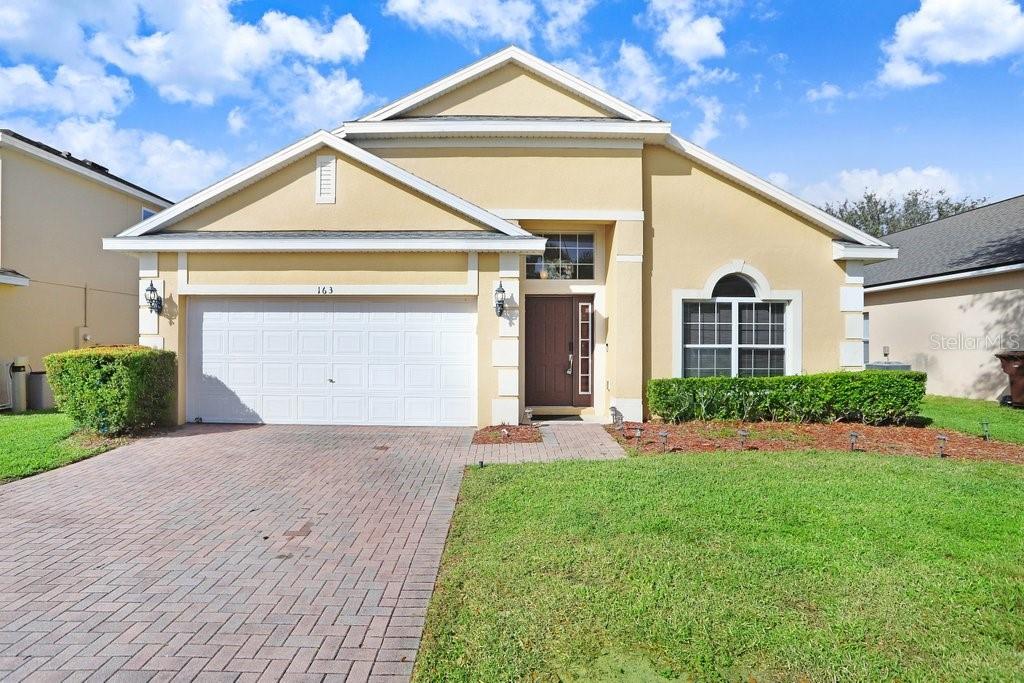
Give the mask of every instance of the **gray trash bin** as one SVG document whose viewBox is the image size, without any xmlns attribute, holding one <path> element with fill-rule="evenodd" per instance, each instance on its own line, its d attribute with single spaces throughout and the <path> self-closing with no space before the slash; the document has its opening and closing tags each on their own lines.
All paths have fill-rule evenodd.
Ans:
<svg viewBox="0 0 1024 683">
<path fill-rule="evenodd" d="M 55 405 L 53 394 L 44 371 L 35 371 L 30 373 L 27 379 L 27 401 L 29 410 L 46 410 L 53 409 Z"/>
</svg>

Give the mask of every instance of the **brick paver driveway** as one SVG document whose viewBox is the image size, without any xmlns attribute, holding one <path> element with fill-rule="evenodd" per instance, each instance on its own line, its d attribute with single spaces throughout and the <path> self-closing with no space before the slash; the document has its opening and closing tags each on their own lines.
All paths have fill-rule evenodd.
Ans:
<svg viewBox="0 0 1024 683">
<path fill-rule="evenodd" d="M 190 427 L 159 438 L 144 440 L 85 462 L 0 487 L 0 678 L 33 680 L 266 679 L 327 680 L 408 679 L 465 463 L 588 457 L 621 457 L 621 451 L 598 426 L 547 427 L 544 445 L 470 447 L 471 430 L 310 427 Z"/>
</svg>

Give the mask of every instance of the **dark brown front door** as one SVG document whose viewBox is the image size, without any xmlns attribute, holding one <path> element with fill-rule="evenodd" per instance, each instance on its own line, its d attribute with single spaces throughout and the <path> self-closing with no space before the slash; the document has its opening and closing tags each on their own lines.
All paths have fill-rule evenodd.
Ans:
<svg viewBox="0 0 1024 683">
<path fill-rule="evenodd" d="M 592 351 L 593 345 L 592 296 L 526 296 L 525 362 L 526 366 L 526 403 L 530 406 L 592 406 Z"/>
</svg>

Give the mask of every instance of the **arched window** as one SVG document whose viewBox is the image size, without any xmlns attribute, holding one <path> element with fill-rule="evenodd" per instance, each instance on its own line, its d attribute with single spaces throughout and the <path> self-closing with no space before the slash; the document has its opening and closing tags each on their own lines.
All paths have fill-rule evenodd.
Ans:
<svg viewBox="0 0 1024 683">
<path fill-rule="evenodd" d="M 753 285 L 743 276 L 736 274 L 731 274 L 723 277 L 717 282 L 713 290 L 712 296 L 715 298 L 724 297 L 743 297 L 752 298 L 756 296 Z"/>
<path fill-rule="evenodd" d="M 786 302 L 759 299 L 753 285 L 746 277 L 732 272 L 720 278 L 713 288 L 711 300 L 683 301 L 683 354 L 682 376 L 765 376 L 786 374 Z"/>
</svg>

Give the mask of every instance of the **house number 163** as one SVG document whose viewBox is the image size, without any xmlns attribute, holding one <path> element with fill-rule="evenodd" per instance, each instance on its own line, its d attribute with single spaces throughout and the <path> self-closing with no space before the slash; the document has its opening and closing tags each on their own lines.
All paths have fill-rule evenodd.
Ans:
<svg viewBox="0 0 1024 683">
<path fill-rule="evenodd" d="M 329 295 L 334 293 L 333 286 L 328 286 L 320 285 L 322 286 L 317 286 L 316 291 L 317 295 Z"/>
</svg>

